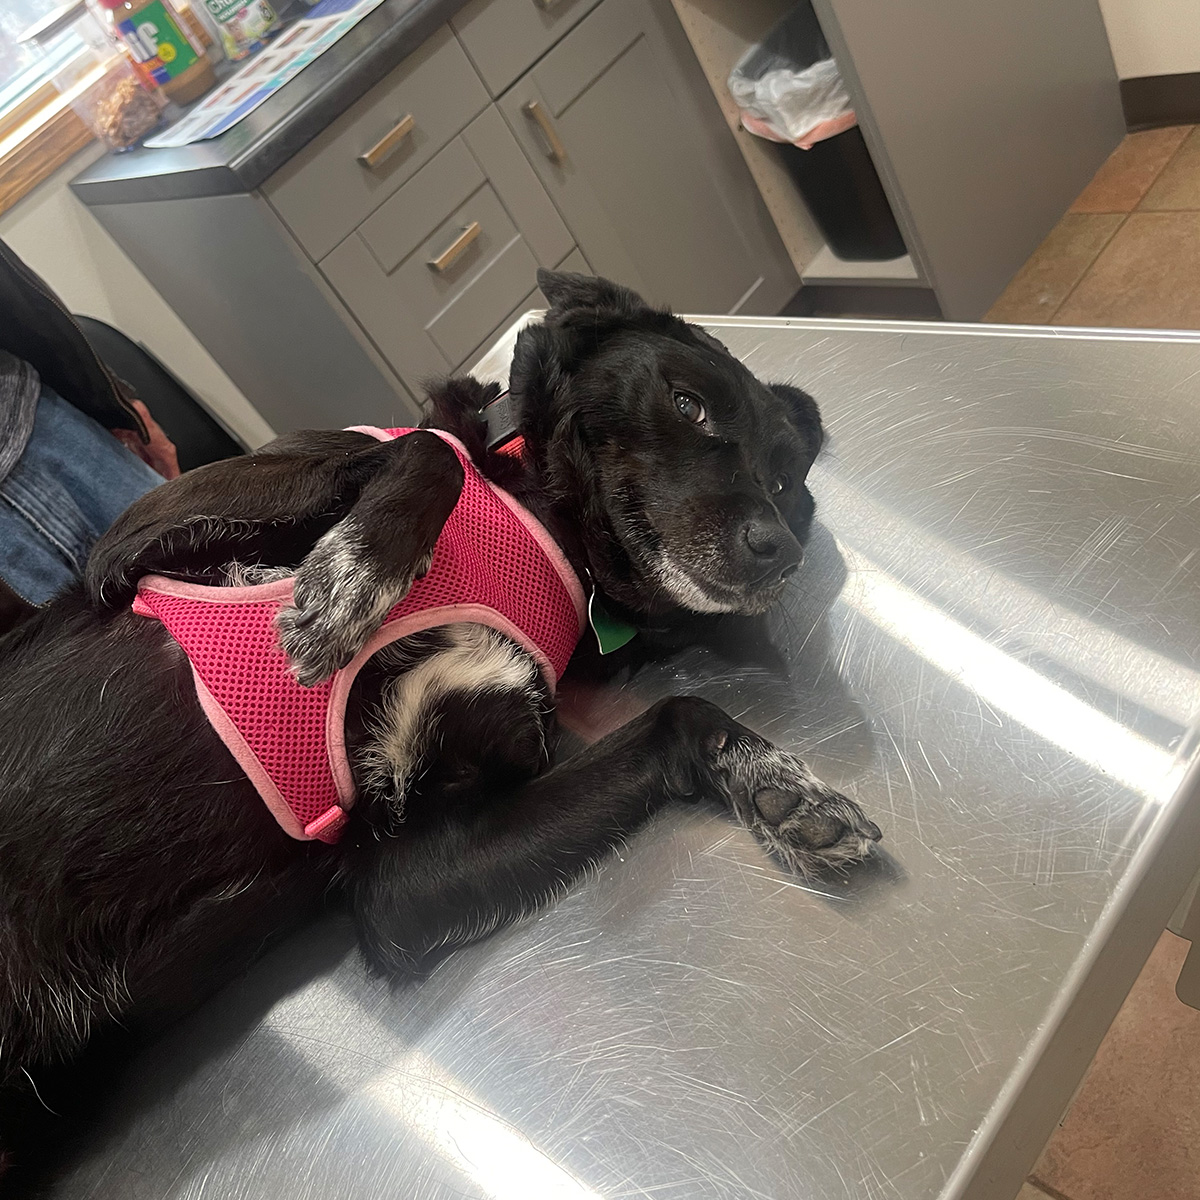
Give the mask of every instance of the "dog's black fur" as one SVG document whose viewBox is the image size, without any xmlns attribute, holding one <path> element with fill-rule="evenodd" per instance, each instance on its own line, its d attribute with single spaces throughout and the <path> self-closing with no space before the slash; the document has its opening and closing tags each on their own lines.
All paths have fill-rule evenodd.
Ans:
<svg viewBox="0 0 1200 1200">
<path fill-rule="evenodd" d="M 337 846 L 288 839 L 202 715 L 185 659 L 160 625 L 128 611 L 138 577 L 153 571 L 206 582 L 295 570 L 296 606 L 279 620 L 282 641 L 302 682 L 318 681 L 346 662 L 423 569 L 462 484 L 462 467 L 443 441 L 422 432 L 387 444 L 353 432 L 289 434 L 252 456 L 199 469 L 146 495 L 117 521 L 90 558 L 85 588 L 69 591 L 0 644 L 0 726 L 4 732 L 0 800 L 0 1149 L 17 1149 L 39 1080 L 107 1027 L 152 1028 L 198 1001 L 334 889 L 347 896 L 368 962 L 389 975 L 412 972 L 540 905 L 664 805 L 708 796 L 720 799 L 785 862 L 802 871 L 861 859 L 880 833 L 857 806 L 710 703 L 681 697 L 663 702 L 562 765 L 554 766 L 550 697 L 528 654 L 500 636 L 465 625 L 419 635 L 374 658 L 359 676 L 347 715 L 348 744 L 361 797 Z M 545 321 L 521 333 L 510 384 L 527 450 L 520 461 L 489 452 L 480 410 L 497 391 L 465 378 L 433 391 L 433 423 L 458 435 L 485 474 L 515 494 L 550 528 L 581 577 L 635 624 L 686 633 L 721 615 L 765 612 L 798 564 L 814 506 L 803 480 L 823 438 L 815 403 L 796 388 L 763 386 L 709 335 L 603 281 L 545 273 L 538 280 L 553 305 Z M 454 684 L 418 690 L 419 667 L 441 655 Z M 421 718 L 406 742 L 397 731 L 405 712 Z"/>
</svg>

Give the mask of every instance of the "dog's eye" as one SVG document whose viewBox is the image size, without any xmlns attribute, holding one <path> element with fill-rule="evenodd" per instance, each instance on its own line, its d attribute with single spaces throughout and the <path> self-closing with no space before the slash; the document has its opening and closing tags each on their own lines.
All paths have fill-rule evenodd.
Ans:
<svg viewBox="0 0 1200 1200">
<path fill-rule="evenodd" d="M 706 411 L 702 403 L 693 396 L 685 392 L 677 391 L 674 394 L 674 401 L 677 409 L 684 418 L 695 424 L 703 424 L 706 420 Z"/>
<path fill-rule="evenodd" d="M 771 481 L 769 488 L 770 495 L 780 495 L 787 489 L 790 483 L 790 477 L 786 474 L 781 474 Z"/>
</svg>

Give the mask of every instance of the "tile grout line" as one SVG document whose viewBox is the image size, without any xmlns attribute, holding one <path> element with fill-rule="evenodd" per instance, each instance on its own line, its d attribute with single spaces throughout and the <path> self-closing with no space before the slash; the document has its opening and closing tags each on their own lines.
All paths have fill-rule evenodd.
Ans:
<svg viewBox="0 0 1200 1200">
<path fill-rule="evenodd" d="M 1092 270 L 1101 255 L 1123 227 L 1133 213 L 1137 212 L 1156 182 L 1180 153 L 1196 131 L 1200 129 L 1200 125 L 1192 125 L 1179 144 L 1149 181 L 1145 189 L 1133 208 L 1121 214 L 1121 220 L 1099 249 L 1084 271 L 1067 292 L 1045 323 L 1049 327 L 1054 319 Z M 1198 211 L 1196 210 L 1164 210 L 1168 211 Z M 1106 215 L 1104 214 L 1076 214 L 1080 215 Z M 1070 207 L 1065 215 L 1072 213 Z"/>
<path fill-rule="evenodd" d="M 1045 325 L 1050 326 L 1059 312 L 1067 303 L 1074 293 L 1088 276 L 1101 256 L 1128 220 L 1130 213 L 1122 214 L 1091 214 L 1095 215 L 1120 215 L 1121 219 L 1098 249 L 1092 259 L 1076 281 L 1067 291 L 1060 302 L 1046 320 Z"/>
<path fill-rule="evenodd" d="M 1155 184 L 1173 162 L 1182 152 L 1184 147 L 1200 127 L 1196 125 L 1192 125 L 1188 134 L 1186 134 L 1179 144 L 1152 179 L 1130 213 L 1137 211 L 1163 211 L 1161 210 L 1140 210 L 1142 205 Z M 1190 210 L 1164 210 L 1168 211 L 1192 211 Z"/>
<path fill-rule="evenodd" d="M 1051 1200 L 1070 1200 L 1072 1199 L 1051 1185 L 1047 1184 L 1036 1176 L 1031 1174 L 1026 1180 L 1036 1188 L 1041 1191 Z"/>
<path fill-rule="evenodd" d="M 1182 151 L 1183 147 L 1190 139 L 1193 133 L 1200 129 L 1200 124 L 1179 127 L 1186 127 L 1189 131 L 1174 150 L 1170 154 L 1150 180 L 1133 207 L 1124 213 L 1125 217 L 1134 212 L 1166 169 Z M 1074 215 L 1115 215 L 1102 212 L 1095 212 L 1090 210 L 1084 213 L 1077 213 Z M 1076 197 L 1064 215 L 1074 214 L 1074 205 L 1080 197 Z M 1095 174 L 1079 195 L 1083 195 L 1095 180 Z M 1096 175 L 1107 165 L 1107 161 L 1097 170 Z M 1117 214 L 1122 210 L 1116 210 Z M 1129 134 L 1125 136 L 1135 136 Z"/>
</svg>

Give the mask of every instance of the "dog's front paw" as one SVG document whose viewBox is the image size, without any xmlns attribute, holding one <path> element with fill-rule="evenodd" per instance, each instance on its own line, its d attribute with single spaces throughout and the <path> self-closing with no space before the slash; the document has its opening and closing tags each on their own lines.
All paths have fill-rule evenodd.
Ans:
<svg viewBox="0 0 1200 1200">
<path fill-rule="evenodd" d="M 864 860 L 870 853 L 872 845 L 882 839 L 882 831 L 866 815 L 856 802 L 818 781 L 818 798 L 814 801 L 808 798 L 798 803 L 776 827 L 766 823 L 754 827 L 755 833 L 786 866 L 803 875 L 814 875 L 823 867 L 842 867 Z"/>
<path fill-rule="evenodd" d="M 304 559 L 296 574 L 293 606 L 282 609 L 275 620 L 280 640 L 297 680 L 304 686 L 315 686 L 354 659 L 389 611 L 407 594 L 414 581 L 429 570 L 432 553 L 399 575 L 384 573 L 356 537 L 353 524 L 345 520 L 327 532 Z"/>
<path fill-rule="evenodd" d="M 778 748 L 734 719 L 717 706 L 698 697 L 671 697 L 650 710 L 658 724 L 658 742 L 685 746 L 688 771 L 680 771 L 679 797 L 718 792 L 739 818 L 787 867 L 809 876 L 828 866 L 844 866 L 864 859 L 883 834 L 857 804 L 818 779 L 801 759 Z"/>
<path fill-rule="evenodd" d="M 800 758 L 779 749 L 749 730 L 730 738 L 716 754 L 716 769 L 727 778 L 730 803 L 741 820 L 786 866 L 803 875 L 813 875 L 823 867 L 841 867 L 863 860 L 882 836 L 880 829 L 867 817 L 859 805 L 819 780 Z"/>
</svg>

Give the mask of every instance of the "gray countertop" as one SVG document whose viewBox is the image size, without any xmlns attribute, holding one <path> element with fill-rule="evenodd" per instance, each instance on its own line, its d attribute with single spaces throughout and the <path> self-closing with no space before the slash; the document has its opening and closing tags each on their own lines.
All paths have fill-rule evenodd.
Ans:
<svg viewBox="0 0 1200 1200">
<path fill-rule="evenodd" d="M 134 150 L 102 157 L 72 180 L 72 189 L 88 205 L 244 193 L 257 187 L 418 47 L 463 6 L 466 0 L 384 0 L 383 4 L 242 121 L 220 137 L 179 148 Z"/>
<path fill-rule="evenodd" d="M 808 386 L 821 401 L 833 439 L 811 479 L 820 515 L 809 558 L 775 624 L 792 676 L 787 681 L 694 649 L 599 694 L 565 693 L 577 719 L 638 707 L 665 693 L 700 692 L 811 761 L 820 774 L 855 795 L 885 830 L 884 854 L 864 868 L 814 884 L 784 874 L 748 835 L 715 810 L 668 813 L 551 909 L 451 959 L 424 983 L 393 989 L 363 973 L 348 930 L 334 919 L 286 945 L 138 1059 L 58 1195 L 85 1198 L 386 1197 L 593 1200 L 1011 1200 L 1194 869 L 1200 833 L 1200 341 L 1195 336 L 719 318 L 708 325 L 761 376 Z"/>
</svg>

